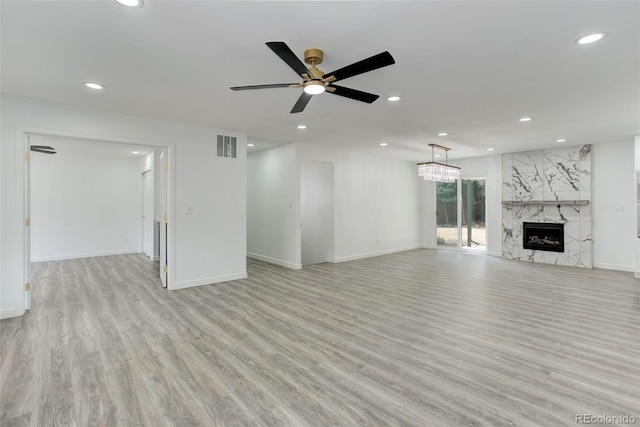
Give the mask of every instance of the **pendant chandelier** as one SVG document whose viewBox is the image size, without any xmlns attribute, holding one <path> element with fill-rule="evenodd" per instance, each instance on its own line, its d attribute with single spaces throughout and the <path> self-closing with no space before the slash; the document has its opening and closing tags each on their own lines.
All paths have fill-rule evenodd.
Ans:
<svg viewBox="0 0 640 427">
<path fill-rule="evenodd" d="M 450 148 L 435 144 L 428 144 L 432 151 L 432 161 L 418 164 L 418 175 L 422 177 L 426 180 L 442 182 L 454 182 L 460 178 L 460 168 L 455 166 L 448 165 L 448 152 Z M 445 151 L 445 163 L 443 164 L 434 161 L 434 151 L 436 148 Z"/>
</svg>

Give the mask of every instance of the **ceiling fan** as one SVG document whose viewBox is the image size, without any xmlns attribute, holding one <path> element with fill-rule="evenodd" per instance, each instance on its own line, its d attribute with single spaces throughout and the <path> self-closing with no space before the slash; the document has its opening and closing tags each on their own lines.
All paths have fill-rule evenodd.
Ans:
<svg viewBox="0 0 640 427">
<path fill-rule="evenodd" d="M 56 154 L 56 152 L 54 148 L 50 146 L 35 145 L 31 145 L 30 148 L 31 151 L 49 154 Z"/>
<path fill-rule="evenodd" d="M 377 95 L 333 84 L 334 82 L 381 68 L 395 63 L 394 58 L 386 51 L 326 74 L 316 67 L 323 62 L 323 51 L 319 49 L 307 49 L 304 53 L 304 61 L 312 66 L 308 69 L 285 42 L 269 42 L 265 44 L 303 79 L 303 83 L 291 83 L 239 86 L 229 88 L 234 91 L 243 90 L 278 88 L 284 87 L 303 88 L 303 92 L 300 96 L 292 109 L 290 113 L 298 113 L 303 111 L 313 95 L 317 95 L 326 91 L 330 93 L 359 101 L 369 103 L 374 102 L 379 96 Z"/>
</svg>

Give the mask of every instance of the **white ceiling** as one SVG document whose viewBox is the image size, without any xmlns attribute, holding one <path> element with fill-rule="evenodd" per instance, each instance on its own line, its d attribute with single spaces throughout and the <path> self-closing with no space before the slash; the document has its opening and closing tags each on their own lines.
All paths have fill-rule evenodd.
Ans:
<svg viewBox="0 0 640 427">
<path fill-rule="evenodd" d="M 257 149 L 281 143 L 302 142 L 384 154 L 408 160 L 425 160 L 429 141 L 452 147 L 451 158 L 486 155 L 489 146 L 499 153 L 555 146 L 557 138 L 566 138 L 569 145 L 625 140 L 640 131 L 640 3 L 636 1 L 474 1 L 282 2 L 146 1 L 143 8 L 126 8 L 113 1 L 1 1 L 2 92 L 97 109 L 247 133 Z M 326 93 L 313 98 L 303 113 L 289 114 L 301 89 L 278 89 L 232 92 L 229 86 L 297 82 L 297 75 L 265 45 L 266 41 L 285 41 L 300 57 L 306 48 L 323 48 L 326 60 L 320 67 L 325 73 L 388 49 L 397 64 L 343 81 L 339 84 L 378 94 L 382 97 L 370 105 Z M 599 31 L 609 33 L 601 42 L 584 46 L 574 44 L 579 36 Z M 102 93 L 83 88 L 84 81 L 99 81 L 108 87 Z M 388 95 L 401 95 L 403 100 L 394 104 L 385 100 Z M 526 114 L 535 118 L 529 123 L 518 122 Z M 298 123 L 307 124 L 307 131 L 296 130 Z M 446 138 L 436 136 L 441 130 L 450 133 Z"/>
</svg>

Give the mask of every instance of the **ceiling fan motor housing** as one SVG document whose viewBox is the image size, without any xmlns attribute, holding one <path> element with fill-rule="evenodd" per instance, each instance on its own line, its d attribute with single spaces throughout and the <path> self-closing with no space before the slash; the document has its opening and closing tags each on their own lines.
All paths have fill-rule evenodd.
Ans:
<svg viewBox="0 0 640 427">
<path fill-rule="evenodd" d="M 322 63 L 323 61 L 323 51 L 319 49 L 313 48 L 305 50 L 304 55 L 304 59 L 305 63 L 312 65 L 318 65 Z"/>
</svg>

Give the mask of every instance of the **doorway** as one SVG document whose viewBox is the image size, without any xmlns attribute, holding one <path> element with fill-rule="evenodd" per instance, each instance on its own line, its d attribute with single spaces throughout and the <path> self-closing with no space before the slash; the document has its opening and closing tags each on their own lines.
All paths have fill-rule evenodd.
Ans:
<svg viewBox="0 0 640 427">
<path fill-rule="evenodd" d="M 301 260 L 302 266 L 329 262 L 333 262 L 334 256 L 335 210 L 334 167 L 333 163 L 314 161 L 303 161 L 301 165 L 300 195 L 301 205 Z"/>
<path fill-rule="evenodd" d="M 163 235 L 165 262 L 164 266 L 168 264 L 169 245 L 174 241 L 171 237 L 174 230 L 167 225 L 168 211 L 172 209 L 172 199 L 173 187 L 169 178 L 169 163 L 172 159 L 170 147 L 151 146 L 141 141 L 110 141 L 90 135 L 55 131 L 29 130 L 22 128 L 19 135 L 21 140 L 20 149 L 25 155 L 24 182 L 24 210 L 26 218 L 23 237 L 24 249 L 25 309 L 31 309 L 31 261 L 34 256 L 32 242 L 32 188 L 33 182 L 31 145 L 38 145 L 45 139 L 54 147 L 67 148 L 67 153 L 73 153 L 79 161 L 70 163 L 70 156 L 66 156 L 65 161 L 50 167 L 56 170 L 65 167 L 63 163 L 73 167 L 74 172 L 61 175 L 72 185 L 67 188 L 66 194 L 78 194 L 74 202 L 78 209 L 63 207 L 77 216 L 84 213 L 82 206 L 107 206 L 99 212 L 99 218 L 87 211 L 81 223 L 76 220 L 69 220 L 68 215 L 60 214 L 50 230 L 55 230 L 57 235 L 65 222 L 67 229 L 75 230 L 74 238 L 66 242 L 64 238 L 55 238 L 47 235 L 47 240 L 66 243 L 65 250 L 69 249 L 70 243 L 77 243 L 76 249 L 95 233 L 82 233 L 79 226 L 91 227 L 91 221 L 98 224 L 91 229 L 101 236 L 99 241 L 101 245 L 109 240 L 110 229 L 103 227 L 114 216 L 118 217 L 122 212 L 119 206 L 108 205 L 108 196 L 98 189 L 92 187 L 89 181 L 101 173 L 103 174 L 102 181 L 108 181 L 103 169 L 99 171 L 90 168 L 85 176 L 91 179 L 84 180 L 73 175 L 77 164 L 85 168 L 89 167 L 81 158 L 91 152 L 96 162 L 107 162 L 104 157 L 124 155 L 122 149 L 129 155 L 156 151 L 164 163 L 156 168 L 160 181 L 154 184 L 153 169 L 143 176 L 143 189 L 140 193 L 140 184 L 136 185 L 135 175 L 140 176 L 138 164 L 142 167 L 142 162 L 132 159 L 134 167 L 125 169 L 134 174 L 132 185 L 138 194 L 131 202 L 134 210 L 134 232 L 127 228 L 111 234 L 121 247 L 109 247 L 94 245 L 91 252 L 76 250 L 59 251 L 50 255 L 50 260 L 78 258 L 126 253 L 144 252 L 154 260 L 158 260 L 158 248 L 154 248 L 154 241 L 159 244 L 160 238 L 154 238 L 154 233 L 161 230 L 154 220 L 154 195 L 158 196 L 157 200 L 164 210 L 163 221 L 165 226 Z M 164 287 L 168 286 L 170 278 L 166 268 L 160 267 L 159 277 Z M 64 183 L 55 181 L 58 172 L 50 174 L 54 191 L 59 192 Z M 141 204 L 147 224 L 138 221 Z M 41 208 L 39 218 L 41 224 L 43 218 L 50 222 L 53 215 L 43 215 Z M 116 186 L 124 179 L 125 171 L 117 175 L 118 181 L 111 186 Z M 87 192 L 77 192 L 76 186 L 87 187 Z M 142 238 L 143 225 L 150 231 Z M 118 169 L 118 166 L 109 166 L 110 170 Z M 48 159 L 55 159 L 56 153 Z M 156 188 L 160 183 L 163 188 Z M 128 188 L 121 185 L 119 189 Z M 60 243 L 53 246 L 61 247 Z"/>
<path fill-rule="evenodd" d="M 486 219 L 485 196 L 485 178 L 467 178 L 452 182 L 436 182 L 436 245 L 441 248 L 462 248 L 480 250 L 486 250 Z"/>
</svg>

